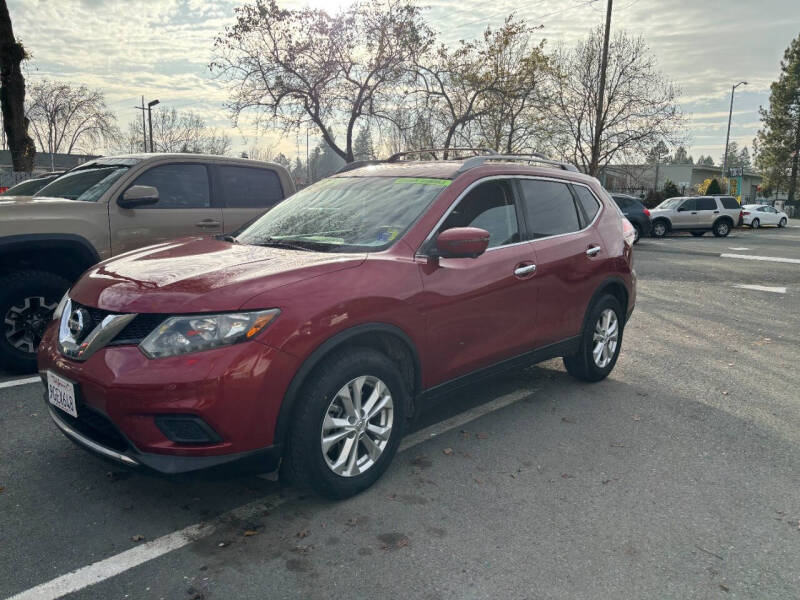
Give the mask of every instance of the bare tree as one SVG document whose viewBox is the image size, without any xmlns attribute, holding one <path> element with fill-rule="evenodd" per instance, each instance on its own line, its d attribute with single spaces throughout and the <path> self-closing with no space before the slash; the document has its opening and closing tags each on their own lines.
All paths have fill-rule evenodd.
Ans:
<svg viewBox="0 0 800 600">
<path fill-rule="evenodd" d="M 599 127 L 595 127 L 599 85 L 599 74 L 603 40 L 603 28 L 597 28 L 573 49 L 559 49 L 552 58 L 557 71 L 555 80 L 554 115 L 558 130 L 551 143 L 554 150 L 563 157 L 582 167 L 589 174 L 595 175 L 617 155 L 640 156 L 660 140 L 674 146 L 682 141 L 680 133 L 684 120 L 677 105 L 678 91 L 656 68 L 655 60 L 642 39 L 630 37 L 624 32 L 618 33 L 610 42 L 605 98 L 601 112 Z M 599 152 L 592 153 L 596 132 L 599 131 Z"/>
<path fill-rule="evenodd" d="M 70 154 L 77 150 L 88 152 L 95 151 L 99 145 L 116 140 L 119 136 L 119 131 L 116 126 L 116 118 L 106 105 L 102 91 L 90 89 L 86 86 L 75 87 L 67 83 L 45 80 L 31 84 L 27 105 L 27 114 L 39 149 L 52 155 L 59 152 Z"/>
<path fill-rule="evenodd" d="M 347 162 L 352 162 L 356 125 L 364 117 L 386 118 L 392 103 L 389 99 L 408 64 L 432 43 L 433 34 L 423 21 L 420 8 L 408 0 L 362 0 L 332 16 L 324 11 L 307 8 L 295 10 L 280 9 L 274 0 L 258 0 L 236 9 L 236 24 L 228 28 L 215 42 L 216 56 L 210 67 L 230 84 L 230 110 L 235 121 L 247 113 L 255 114 L 257 124 L 277 123 L 285 133 L 311 126 L 317 129 L 326 145 Z"/>
<path fill-rule="evenodd" d="M 21 68 L 21 62 L 28 57 L 24 47 L 15 38 L 6 0 L 0 0 L 0 103 L 2 107 L 3 126 L 11 153 L 13 171 L 32 172 L 35 153 L 35 143 L 28 133 L 28 120 L 25 115 L 25 83 Z"/>
<path fill-rule="evenodd" d="M 227 154 L 231 148 L 231 140 L 228 135 L 213 128 L 207 126 L 205 120 L 192 111 L 180 112 L 173 108 L 168 110 L 158 110 L 153 112 L 153 147 L 156 152 L 185 153 L 199 153 L 221 155 Z M 142 152 L 143 140 L 140 121 L 129 122 L 127 135 L 123 138 L 117 148 L 118 152 L 127 153 Z"/>
</svg>

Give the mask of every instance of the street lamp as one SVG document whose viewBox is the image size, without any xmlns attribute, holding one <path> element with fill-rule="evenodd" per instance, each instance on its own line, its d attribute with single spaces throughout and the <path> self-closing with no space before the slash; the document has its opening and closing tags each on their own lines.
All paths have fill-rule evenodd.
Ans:
<svg viewBox="0 0 800 600">
<path fill-rule="evenodd" d="M 153 139 L 152 126 L 152 114 L 151 110 L 153 106 L 158 105 L 160 101 L 157 99 L 151 101 L 147 103 L 148 118 L 149 126 L 150 148 L 150 152 L 153 153 L 154 151 Z"/>
<path fill-rule="evenodd" d="M 728 151 L 730 132 L 732 116 L 732 112 L 734 97 L 734 93 L 736 88 L 741 85 L 747 85 L 747 81 L 740 81 L 740 82 L 732 86 L 729 116 L 726 139 L 725 149 L 723 157 L 722 176 L 723 182 L 725 179 L 727 164 Z"/>
</svg>

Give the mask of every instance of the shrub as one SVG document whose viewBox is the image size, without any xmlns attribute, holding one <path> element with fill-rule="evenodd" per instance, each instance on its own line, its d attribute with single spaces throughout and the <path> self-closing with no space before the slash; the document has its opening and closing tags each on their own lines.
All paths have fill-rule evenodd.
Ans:
<svg viewBox="0 0 800 600">
<path fill-rule="evenodd" d="M 715 177 L 710 183 L 705 191 L 705 195 L 717 195 L 722 194 L 722 190 L 718 181 Z"/>
</svg>

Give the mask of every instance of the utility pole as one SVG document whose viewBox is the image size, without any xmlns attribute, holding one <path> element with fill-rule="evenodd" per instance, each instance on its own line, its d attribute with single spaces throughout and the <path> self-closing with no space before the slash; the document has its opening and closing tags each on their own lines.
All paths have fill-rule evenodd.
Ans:
<svg viewBox="0 0 800 600">
<path fill-rule="evenodd" d="M 601 63 L 597 105 L 596 109 L 594 137 L 592 146 L 590 168 L 590 175 L 596 175 L 599 166 L 600 146 L 600 139 L 602 132 L 602 126 L 601 122 L 603 113 L 604 98 L 608 60 L 608 55 L 612 9 L 612 0 L 607 0 L 607 10 L 605 26 L 604 41 Z"/>
<path fill-rule="evenodd" d="M 306 158 L 307 180 L 307 185 L 311 184 L 310 178 L 310 174 L 309 151 L 309 130 L 307 127 L 306 146 Z"/>
<path fill-rule="evenodd" d="M 732 86 L 730 105 L 725 148 L 723 157 L 722 174 L 722 180 L 724 184 L 725 179 L 727 164 L 729 141 L 732 116 L 732 110 L 733 106 L 735 89 L 740 85 L 747 85 L 747 81 L 740 81 L 740 82 Z M 725 192 L 729 193 L 729 189 Z"/>
<path fill-rule="evenodd" d="M 134 108 L 142 111 L 142 124 L 143 142 L 142 151 L 146 153 L 147 151 L 147 133 L 145 115 L 146 107 L 145 109 L 144 95 L 141 98 L 141 107 L 135 106 Z"/>
</svg>

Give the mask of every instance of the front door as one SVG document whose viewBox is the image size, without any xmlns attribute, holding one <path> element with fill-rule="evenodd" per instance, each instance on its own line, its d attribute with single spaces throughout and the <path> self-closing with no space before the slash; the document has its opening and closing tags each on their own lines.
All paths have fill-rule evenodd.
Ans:
<svg viewBox="0 0 800 600">
<path fill-rule="evenodd" d="M 156 204 L 127 209 L 120 207 L 114 198 L 109 203 L 112 254 L 117 254 L 151 244 L 191 235 L 209 236 L 222 233 L 222 208 L 212 206 L 207 165 L 195 163 L 176 163 L 155 166 L 142 173 L 128 186 L 143 185 L 155 187 L 159 194 L 159 200 Z"/>
<path fill-rule="evenodd" d="M 697 206 L 697 200 L 693 197 L 682 202 L 680 206 L 678 206 L 675 213 L 671 219 L 673 228 L 676 229 L 689 229 L 699 225 L 696 206 Z"/>
<path fill-rule="evenodd" d="M 479 227 L 490 232 L 489 250 L 477 258 L 429 259 L 426 264 L 420 266 L 425 300 L 423 304 L 428 328 L 428 354 L 433 358 L 428 381 L 434 385 L 531 350 L 534 344 L 538 284 L 536 279 L 535 258 L 531 244 L 521 243 L 521 231 L 517 200 L 511 180 L 493 179 L 479 184 L 463 196 L 437 232 L 454 227 Z"/>
</svg>

